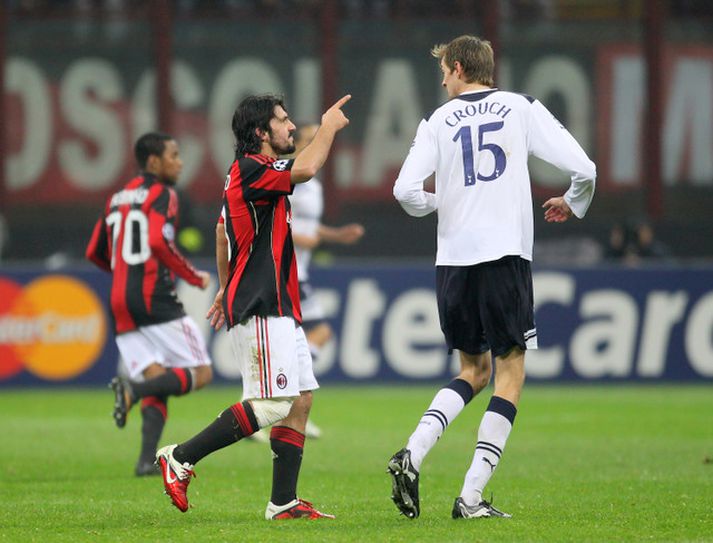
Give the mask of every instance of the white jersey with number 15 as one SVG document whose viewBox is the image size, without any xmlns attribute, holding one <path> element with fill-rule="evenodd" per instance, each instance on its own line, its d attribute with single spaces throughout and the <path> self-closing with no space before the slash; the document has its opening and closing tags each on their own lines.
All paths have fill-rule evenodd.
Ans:
<svg viewBox="0 0 713 543">
<path fill-rule="evenodd" d="M 571 175 L 571 184 L 564 197 L 575 215 L 582 219 L 590 204 L 594 193 L 596 172 L 594 164 L 571 135 L 540 102 L 528 96 L 494 89 L 464 93 L 442 105 L 420 123 L 415 139 L 394 186 L 394 195 L 408 213 L 414 216 L 423 216 L 438 210 L 438 244 L 436 265 L 465 266 L 496 260 L 510 254 L 532 261 L 533 237 L 533 206 L 527 160 L 531 153 Z M 436 181 L 435 195 L 423 190 L 423 182 L 434 173 Z"/>
</svg>

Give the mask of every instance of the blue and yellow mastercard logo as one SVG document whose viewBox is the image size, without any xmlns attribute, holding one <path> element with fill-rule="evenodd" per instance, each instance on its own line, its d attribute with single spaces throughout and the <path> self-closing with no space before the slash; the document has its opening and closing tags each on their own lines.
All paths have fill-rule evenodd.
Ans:
<svg viewBox="0 0 713 543">
<path fill-rule="evenodd" d="M 23 286 L 0 276 L 0 380 L 8 379 L 25 369 L 38 377 L 48 380 L 67 380 L 81 374 L 94 364 L 101 353 L 106 339 L 107 327 L 106 318 L 102 304 L 93 291 L 82 282 L 67 276 L 53 275 L 39 278 Z"/>
</svg>

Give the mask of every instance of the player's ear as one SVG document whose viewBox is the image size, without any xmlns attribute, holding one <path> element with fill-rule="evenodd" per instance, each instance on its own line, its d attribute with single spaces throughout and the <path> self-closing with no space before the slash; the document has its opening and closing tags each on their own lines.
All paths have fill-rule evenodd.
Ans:
<svg viewBox="0 0 713 543">
<path fill-rule="evenodd" d="M 255 133 L 260 140 L 260 141 L 264 142 L 269 140 L 269 134 L 265 131 L 258 127 L 255 128 Z"/>
<path fill-rule="evenodd" d="M 161 157 L 152 154 L 148 156 L 146 163 L 146 171 L 155 171 L 160 168 L 161 161 Z"/>
</svg>

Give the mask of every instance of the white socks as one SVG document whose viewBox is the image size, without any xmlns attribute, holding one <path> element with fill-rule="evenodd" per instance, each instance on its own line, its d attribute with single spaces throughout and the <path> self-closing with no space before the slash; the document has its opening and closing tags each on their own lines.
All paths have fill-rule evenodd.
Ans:
<svg viewBox="0 0 713 543">
<path fill-rule="evenodd" d="M 478 438 L 472 463 L 466 474 L 462 490 L 460 495 L 468 505 L 474 505 L 480 503 L 482 499 L 482 493 L 498 464 L 513 424 L 516 413 L 516 408 L 512 403 L 499 397 L 493 396 L 480 424 L 478 431 Z"/>
<path fill-rule="evenodd" d="M 447 427 L 458 415 L 473 396 L 472 388 L 465 380 L 455 379 L 445 387 L 439 390 L 419 422 L 415 430 L 409 439 L 407 446 L 411 453 L 411 463 L 418 472 L 424 458 L 440 437 Z"/>
</svg>

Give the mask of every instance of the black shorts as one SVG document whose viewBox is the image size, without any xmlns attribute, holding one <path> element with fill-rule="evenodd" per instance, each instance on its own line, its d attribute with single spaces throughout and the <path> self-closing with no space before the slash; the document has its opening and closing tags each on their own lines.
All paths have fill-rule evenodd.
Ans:
<svg viewBox="0 0 713 543">
<path fill-rule="evenodd" d="M 534 322 L 532 277 L 530 262 L 517 256 L 507 256 L 496 261 L 469 266 L 437 266 L 437 295 L 440 323 L 450 352 L 455 349 L 471 354 L 480 354 L 491 350 L 493 356 L 502 356 L 515 347 L 522 349 L 536 348 L 536 330 Z"/>
</svg>

